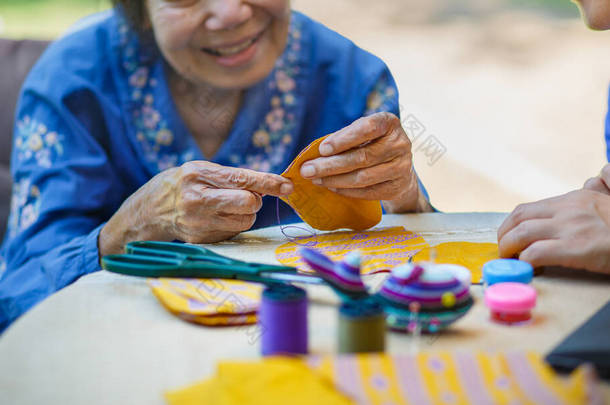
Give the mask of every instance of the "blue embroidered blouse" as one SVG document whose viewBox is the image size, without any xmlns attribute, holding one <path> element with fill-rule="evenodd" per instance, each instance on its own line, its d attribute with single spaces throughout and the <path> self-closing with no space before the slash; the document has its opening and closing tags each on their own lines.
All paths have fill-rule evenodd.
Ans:
<svg viewBox="0 0 610 405">
<path fill-rule="evenodd" d="M 159 172 L 193 159 L 206 160 L 178 114 L 168 87 L 165 62 L 154 45 L 141 42 L 118 12 L 111 11 L 89 17 L 49 48 L 27 78 L 18 104 L 12 156 L 13 191 L 8 231 L 0 253 L 0 331 L 36 303 L 84 275 L 99 270 L 97 240 L 100 229 L 126 198 Z M 227 139 L 212 160 L 220 164 L 280 174 L 303 147 L 317 138 L 346 126 L 361 116 L 380 111 L 399 113 L 398 92 L 390 72 L 382 61 L 331 30 L 301 14 L 293 12 L 287 47 L 272 72 L 265 80 L 246 91 L 243 104 Z M 274 200 L 266 198 L 254 227 L 273 225 L 277 222 Z M 283 222 L 298 220 L 292 211 L 285 207 L 279 212 Z"/>
</svg>

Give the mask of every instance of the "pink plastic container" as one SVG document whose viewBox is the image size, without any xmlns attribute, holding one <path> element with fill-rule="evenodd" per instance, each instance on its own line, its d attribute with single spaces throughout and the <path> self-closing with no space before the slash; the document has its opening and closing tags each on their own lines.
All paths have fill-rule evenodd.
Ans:
<svg viewBox="0 0 610 405">
<path fill-rule="evenodd" d="M 491 312 L 491 318 L 498 322 L 509 324 L 525 322 L 531 319 L 531 310 L 535 307 L 537 294 L 535 289 L 532 286 L 520 283 L 510 282 L 505 282 L 492 285 L 485 290 L 485 302 Z"/>
</svg>

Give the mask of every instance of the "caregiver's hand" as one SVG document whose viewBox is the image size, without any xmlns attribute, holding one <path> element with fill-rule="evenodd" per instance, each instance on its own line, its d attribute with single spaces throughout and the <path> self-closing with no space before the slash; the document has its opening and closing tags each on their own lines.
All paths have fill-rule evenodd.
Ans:
<svg viewBox="0 0 610 405">
<path fill-rule="evenodd" d="M 500 256 L 507 257 L 518 255 L 520 259 L 531 263 L 534 267 L 547 266 L 560 266 L 581 269 L 610 274 L 610 196 L 590 190 L 577 190 L 561 196 L 518 206 L 499 228 L 498 233 Z"/>
<path fill-rule="evenodd" d="M 419 188 L 412 162 L 411 143 L 403 129 L 398 117 L 390 113 L 378 113 L 357 120 L 350 125 L 328 136 L 319 146 L 321 157 L 305 163 L 301 168 L 301 175 L 305 178 L 311 179 L 314 184 L 324 186 L 339 194 L 349 197 L 371 200 L 383 200 L 384 205 L 389 212 L 419 212 L 432 210 L 427 200 Z"/>
<path fill-rule="evenodd" d="M 610 196 L 610 164 L 607 164 L 601 171 L 599 175 L 596 177 L 591 178 L 586 181 L 584 185 L 584 189 L 600 192 Z"/>
<path fill-rule="evenodd" d="M 100 255 L 122 252 L 125 243 L 135 240 L 179 240 L 191 243 L 209 243 L 227 239 L 250 228 L 256 220 L 256 214 L 262 206 L 262 195 L 284 196 L 293 192 L 293 185 L 289 180 L 277 175 L 230 167 L 226 167 L 204 161 L 191 161 L 179 167 L 166 170 L 153 178 L 126 200 L 101 231 L 98 240 Z"/>
</svg>

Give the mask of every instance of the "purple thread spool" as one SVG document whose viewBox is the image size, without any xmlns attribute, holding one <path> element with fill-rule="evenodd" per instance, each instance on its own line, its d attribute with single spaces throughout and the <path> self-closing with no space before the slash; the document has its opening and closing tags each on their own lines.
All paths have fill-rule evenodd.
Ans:
<svg viewBox="0 0 610 405">
<path fill-rule="evenodd" d="M 280 284 L 267 287 L 263 292 L 259 315 L 259 325 L 261 329 L 262 341 L 262 356 L 281 354 L 308 354 L 307 299 L 306 291 L 300 288 L 289 285 Z"/>
</svg>

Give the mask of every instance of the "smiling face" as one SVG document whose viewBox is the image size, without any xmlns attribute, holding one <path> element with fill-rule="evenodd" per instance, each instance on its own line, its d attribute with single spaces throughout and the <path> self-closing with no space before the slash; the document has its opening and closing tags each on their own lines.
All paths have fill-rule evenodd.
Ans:
<svg viewBox="0 0 610 405">
<path fill-rule="evenodd" d="M 610 29 L 610 0 L 574 0 L 580 7 L 587 24 L 591 28 L 597 30 L 605 30 Z"/>
<path fill-rule="evenodd" d="M 177 73 L 185 79 L 195 84 L 203 84 L 225 89 L 245 89 L 264 79 L 272 70 L 278 57 L 283 53 L 287 38 L 290 19 L 289 0 L 146 0 L 149 19 L 158 45 L 165 58 Z"/>
</svg>

